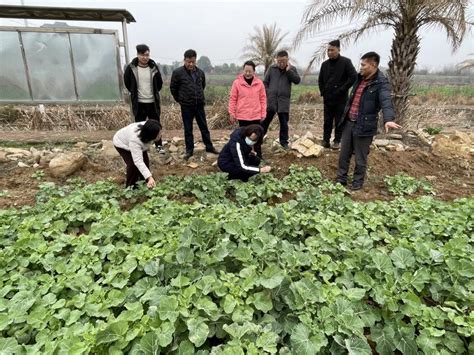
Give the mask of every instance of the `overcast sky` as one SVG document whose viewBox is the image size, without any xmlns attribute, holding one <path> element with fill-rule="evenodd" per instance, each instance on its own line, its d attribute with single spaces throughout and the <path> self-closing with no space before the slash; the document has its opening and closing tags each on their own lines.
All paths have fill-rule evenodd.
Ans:
<svg viewBox="0 0 474 355">
<path fill-rule="evenodd" d="M 309 1 L 297 0 L 246 0 L 234 1 L 216 0 L 200 1 L 180 0 L 169 1 L 158 0 L 136 1 L 114 0 L 79 1 L 61 0 L 24 0 L 24 5 L 119 8 L 128 9 L 138 22 L 128 25 L 129 46 L 131 55 L 135 54 L 134 46 L 139 43 L 147 43 L 151 48 L 151 56 L 160 63 L 169 64 L 176 60 L 182 60 L 184 51 L 189 48 L 195 49 L 199 55 L 207 55 L 213 64 L 232 63 L 241 63 L 242 49 L 246 43 L 247 38 L 255 26 L 274 23 L 285 32 L 289 32 L 285 44 L 290 45 L 300 26 L 302 15 Z M 474 54 L 474 36 L 472 32 L 468 33 L 461 47 L 453 54 L 443 31 L 430 29 L 420 33 L 422 39 L 418 62 L 418 68 L 439 69 L 461 62 Z M 382 65 L 386 66 L 389 59 L 392 31 L 383 29 L 346 48 L 342 48 L 342 54 L 351 58 L 354 63 L 358 63 L 360 56 L 367 51 L 376 50 L 382 57 Z M 321 44 L 337 36 L 338 32 L 348 28 L 347 24 L 339 23 L 312 38 L 305 41 L 298 50 L 291 52 L 290 56 L 301 66 L 306 66 L 313 52 Z M 120 25 L 113 23 L 97 23 L 69 22 L 69 24 L 104 28 L 121 29 Z M 0 19 L 0 25 L 24 25 L 23 20 Z M 0 4 L 21 4 L 21 0 L 0 0 Z M 29 25 L 41 25 L 44 21 L 29 21 Z M 471 1 L 470 11 L 472 17 L 474 6 Z M 45 21 L 50 24 L 55 21 Z"/>
</svg>

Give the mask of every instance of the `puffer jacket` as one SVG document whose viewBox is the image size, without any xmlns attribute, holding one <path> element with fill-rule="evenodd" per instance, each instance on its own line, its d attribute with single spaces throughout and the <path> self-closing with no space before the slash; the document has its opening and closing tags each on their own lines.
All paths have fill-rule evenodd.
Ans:
<svg viewBox="0 0 474 355">
<path fill-rule="evenodd" d="M 264 83 L 255 75 L 250 86 L 245 80 L 243 73 L 234 80 L 231 90 L 228 109 L 230 115 L 240 120 L 246 120 L 246 121 L 266 118 L 266 96 Z"/>
<path fill-rule="evenodd" d="M 170 84 L 170 90 L 174 100 L 182 106 L 193 107 L 200 106 L 204 106 L 205 102 L 204 90 L 206 85 L 205 73 L 199 68 L 195 67 L 195 79 L 193 78 L 192 73 L 182 66 L 173 71 Z"/>
</svg>

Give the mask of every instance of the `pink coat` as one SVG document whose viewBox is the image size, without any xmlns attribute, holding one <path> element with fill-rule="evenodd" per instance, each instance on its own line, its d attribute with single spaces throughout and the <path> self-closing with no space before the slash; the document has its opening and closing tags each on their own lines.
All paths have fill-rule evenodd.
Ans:
<svg viewBox="0 0 474 355">
<path fill-rule="evenodd" d="M 228 107 L 229 114 L 239 120 L 260 120 L 266 117 L 266 96 L 264 83 L 255 75 L 251 86 L 246 82 L 242 74 L 234 80 L 230 94 L 229 105 L 229 109 Z"/>
</svg>

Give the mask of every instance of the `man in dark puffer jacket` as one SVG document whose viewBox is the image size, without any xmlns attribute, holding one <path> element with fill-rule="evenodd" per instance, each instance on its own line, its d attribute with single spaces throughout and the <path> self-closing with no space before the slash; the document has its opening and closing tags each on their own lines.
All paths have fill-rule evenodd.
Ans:
<svg viewBox="0 0 474 355">
<path fill-rule="evenodd" d="M 184 65 L 174 70 L 171 77 L 170 90 L 172 95 L 176 102 L 180 103 L 184 130 L 186 150 L 185 159 L 189 159 L 193 154 L 194 147 L 193 126 L 193 119 L 195 118 L 201 132 L 203 142 L 206 147 L 206 151 L 215 154 L 219 153 L 213 146 L 207 125 L 204 107 L 205 103 L 204 92 L 206 81 L 204 72 L 196 66 L 196 59 L 197 55 L 196 51 L 189 49 L 184 54 Z"/>
<path fill-rule="evenodd" d="M 351 157 L 354 152 L 355 156 L 355 167 L 352 182 L 352 190 L 360 190 L 363 186 L 367 165 L 367 160 L 373 138 L 377 132 L 378 114 L 381 109 L 383 113 L 384 125 L 386 133 L 390 129 L 402 127 L 394 122 L 395 114 L 391 98 L 391 93 L 390 85 L 387 78 L 378 68 L 380 60 L 380 56 L 374 52 L 368 52 L 361 57 L 360 69 L 360 73 L 356 82 L 353 87 L 349 100 L 346 106 L 341 120 L 342 130 L 341 150 L 339 157 L 339 166 L 337 174 L 337 182 L 345 186 L 347 183 L 347 176 Z"/>
</svg>

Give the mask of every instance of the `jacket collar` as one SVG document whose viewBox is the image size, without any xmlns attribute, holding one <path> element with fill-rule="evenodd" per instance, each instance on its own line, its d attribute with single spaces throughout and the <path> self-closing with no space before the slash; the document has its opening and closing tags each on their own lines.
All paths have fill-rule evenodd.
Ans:
<svg viewBox="0 0 474 355">
<path fill-rule="evenodd" d="M 154 60 L 150 59 L 149 58 L 148 65 L 151 68 L 155 68 L 156 66 L 156 62 Z M 131 61 L 131 65 L 136 66 L 134 67 L 138 67 L 138 57 L 136 57 Z"/>
</svg>

